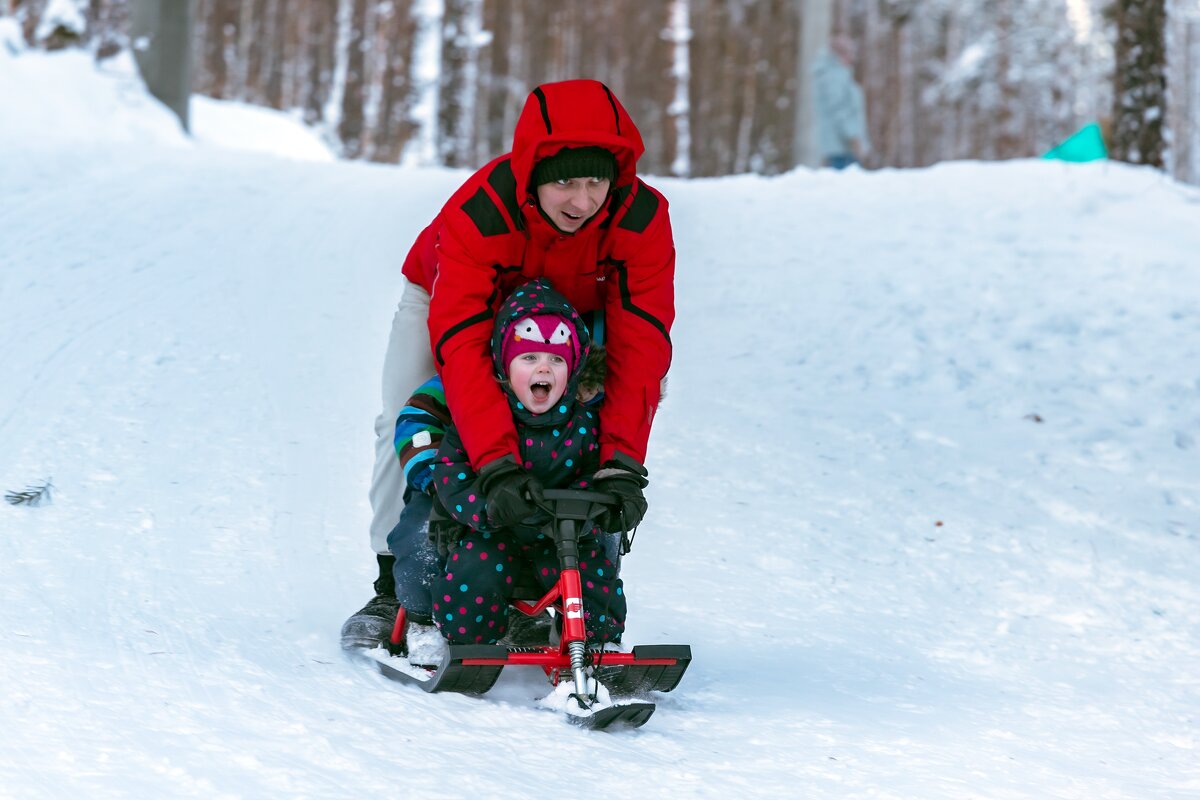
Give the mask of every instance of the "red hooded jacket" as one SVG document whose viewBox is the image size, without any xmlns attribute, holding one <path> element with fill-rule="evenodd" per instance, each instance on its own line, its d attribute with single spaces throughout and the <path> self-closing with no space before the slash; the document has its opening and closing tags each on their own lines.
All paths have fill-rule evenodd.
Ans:
<svg viewBox="0 0 1200 800">
<path fill-rule="evenodd" d="M 518 284 L 543 276 L 582 314 L 603 307 L 606 318 L 607 377 L 601 414 L 601 463 L 619 451 L 643 463 L 652 420 L 660 400 L 660 386 L 671 359 L 670 329 L 674 318 L 674 247 L 666 199 L 636 176 L 636 161 L 645 149 L 640 134 L 622 105 L 602 83 L 587 79 L 541 85 L 529 96 L 516 125 L 512 152 L 494 160 L 464 182 L 414 244 L 403 266 L 404 276 L 431 292 L 429 331 L 435 364 L 443 380 L 450 410 L 475 470 L 505 455 L 519 456 L 513 419 L 495 376 L 490 348 L 493 318 L 499 304 Z M 615 154 L 618 172 L 606 204 L 574 234 L 561 234 L 540 214 L 530 176 L 535 163 L 566 146 L 603 146 Z"/>
</svg>

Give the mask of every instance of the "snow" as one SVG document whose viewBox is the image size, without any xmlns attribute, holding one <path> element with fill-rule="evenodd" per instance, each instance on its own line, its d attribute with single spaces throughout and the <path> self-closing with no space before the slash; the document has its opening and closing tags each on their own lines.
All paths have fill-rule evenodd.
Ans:
<svg viewBox="0 0 1200 800">
<path fill-rule="evenodd" d="M 990 55 L 991 47 L 990 43 L 975 42 L 965 47 L 948 73 L 945 80 L 947 84 L 958 85 L 971 83 L 980 79 L 983 70 Z"/>
<path fill-rule="evenodd" d="M 90 54 L 72 50 L 51 56 L 30 52 L 19 57 L 0 47 L 0 107 L 5 118 L 0 126 L 0 143 L 29 150 L 91 149 L 119 145 L 138 147 L 148 140 L 160 148 L 199 146 L 270 154 L 280 158 L 314 161 L 332 161 L 334 156 L 317 134 L 297 123 L 291 114 L 234 102 L 219 102 L 200 96 L 191 98 L 191 138 L 181 129 L 178 120 L 145 91 L 128 50 L 93 67 Z"/>
<path fill-rule="evenodd" d="M 339 624 L 368 597 L 367 494 L 381 360 L 407 247 L 464 173 L 320 162 L 219 148 L 230 130 L 196 143 L 122 71 L 77 56 L 0 51 L 0 145 L 6 154 L 0 203 L 0 481 L 7 490 L 53 478 L 54 501 L 38 508 L 0 506 L 0 797 L 555 797 L 570 792 L 702 797 L 1179 799 L 1200 797 L 1200 403 L 1200 194 L 1145 168 L 1056 162 L 954 163 L 918 171 L 798 171 L 778 178 L 653 179 L 671 200 L 679 259 L 672 381 L 650 445 L 650 514 L 625 565 L 632 643 L 691 643 L 694 665 L 642 730 L 615 735 L 577 730 L 535 704 L 549 692 L 540 677 L 509 669 L 487 699 L 434 695 L 390 682 L 338 650 Z"/>
<path fill-rule="evenodd" d="M 6 60 L 25 51 L 25 44 L 20 25 L 14 17 L 0 17 L 0 59 Z"/>
<path fill-rule="evenodd" d="M 582 708 L 574 698 L 575 687 L 573 681 L 562 681 L 556 686 L 552 687 L 548 693 L 537 701 L 537 706 L 563 714 L 567 714 L 578 717 L 587 717 L 591 711 Z M 598 710 L 610 707 L 614 703 L 606 688 L 592 679 L 587 679 L 585 690 L 591 695 L 595 696 L 594 710 Z"/>
<path fill-rule="evenodd" d="M 191 133 L 198 144 L 233 150 L 267 153 L 280 157 L 309 161 L 334 161 L 335 155 L 316 133 L 301 124 L 296 115 L 241 103 L 215 100 L 202 96 L 193 96 L 191 100 Z"/>
</svg>

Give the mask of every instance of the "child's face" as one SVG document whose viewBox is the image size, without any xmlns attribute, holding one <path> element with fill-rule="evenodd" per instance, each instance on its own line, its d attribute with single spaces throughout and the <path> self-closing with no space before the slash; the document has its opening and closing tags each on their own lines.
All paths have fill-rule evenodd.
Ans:
<svg viewBox="0 0 1200 800">
<path fill-rule="evenodd" d="M 569 372 L 566 360 L 561 356 L 545 352 L 525 352 L 513 358 L 508 367 L 508 378 L 514 393 L 525 408 L 536 414 L 541 414 L 553 407 L 564 394 L 569 376 Z"/>
</svg>

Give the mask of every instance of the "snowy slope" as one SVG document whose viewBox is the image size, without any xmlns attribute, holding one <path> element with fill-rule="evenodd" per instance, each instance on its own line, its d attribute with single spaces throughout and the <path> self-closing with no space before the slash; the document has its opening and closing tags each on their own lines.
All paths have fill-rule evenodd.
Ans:
<svg viewBox="0 0 1200 800">
<path fill-rule="evenodd" d="M 83 59 L 0 52 L 0 485 L 8 490 L 53 477 L 51 505 L 0 509 L 0 797 L 552 797 L 565 775 L 573 792 L 709 797 L 912 798 L 1197 798 L 1200 789 L 1200 311 L 1200 194 L 1143 169 L 1050 163 L 954 164 L 913 172 L 797 172 L 777 179 L 654 180 L 671 198 L 679 255 L 676 359 L 651 446 L 651 513 L 625 566 L 633 642 L 691 642 L 697 660 L 645 729 L 621 735 L 586 734 L 529 705 L 547 689 L 527 675 L 506 675 L 490 700 L 433 696 L 394 685 L 342 656 L 335 639 L 340 622 L 366 598 L 373 566 L 366 542 L 368 479 L 380 364 L 406 246 L 463 174 L 307 161 L 224 149 L 217 142 L 262 142 L 237 114 L 214 121 L 207 143 L 191 143 L 125 74 L 96 74 Z"/>
</svg>

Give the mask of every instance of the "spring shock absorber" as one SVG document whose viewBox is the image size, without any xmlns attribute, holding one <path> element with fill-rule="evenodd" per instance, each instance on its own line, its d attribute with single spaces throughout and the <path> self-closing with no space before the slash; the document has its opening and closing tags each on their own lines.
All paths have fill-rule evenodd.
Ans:
<svg viewBox="0 0 1200 800">
<path fill-rule="evenodd" d="M 573 695 L 582 709 L 590 709 L 594 703 L 595 697 L 589 692 L 588 679 L 585 668 L 586 664 L 586 644 L 582 641 L 573 641 L 568 644 L 572 672 L 575 685 L 575 691 Z"/>
<path fill-rule="evenodd" d="M 595 696 L 590 690 L 588 668 L 590 661 L 587 655 L 585 617 L 579 568 L 578 532 L 580 520 L 586 524 L 590 522 L 591 503 L 587 498 L 574 497 L 557 505 L 554 516 L 558 517 L 558 524 L 553 530 L 560 567 L 560 583 L 563 618 L 562 634 L 569 657 L 575 690 L 572 696 L 583 710 L 591 709 L 595 702 Z"/>
</svg>

